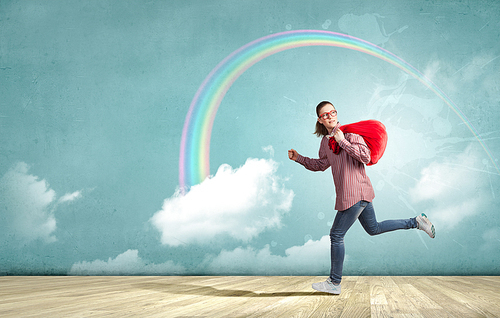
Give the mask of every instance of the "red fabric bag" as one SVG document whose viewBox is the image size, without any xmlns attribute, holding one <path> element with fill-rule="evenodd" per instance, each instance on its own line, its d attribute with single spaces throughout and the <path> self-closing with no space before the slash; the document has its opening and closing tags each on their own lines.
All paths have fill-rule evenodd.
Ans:
<svg viewBox="0 0 500 318">
<path fill-rule="evenodd" d="M 388 138 L 385 126 L 380 121 L 372 120 L 367 120 L 341 126 L 334 129 L 340 129 L 344 133 L 353 133 L 362 136 L 364 140 L 371 152 L 371 161 L 366 165 L 372 165 L 377 163 L 382 156 L 386 148 Z M 340 152 L 340 147 L 332 136 L 329 141 L 330 148 L 337 154 Z"/>
</svg>

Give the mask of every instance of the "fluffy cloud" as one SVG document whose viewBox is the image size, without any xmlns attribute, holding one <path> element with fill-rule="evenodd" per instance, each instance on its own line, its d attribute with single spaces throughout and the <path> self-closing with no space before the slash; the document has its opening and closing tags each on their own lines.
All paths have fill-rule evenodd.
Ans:
<svg viewBox="0 0 500 318">
<path fill-rule="evenodd" d="M 240 247 L 230 251 L 223 250 L 217 257 L 210 257 L 205 260 L 207 274 L 218 275 L 222 274 L 227 275 L 324 275 L 329 273 L 330 265 L 330 239 L 328 234 L 317 241 L 310 240 L 301 246 L 293 246 L 285 251 L 286 256 L 272 255 L 268 244 L 262 250 L 255 250 L 250 247 L 244 248 Z"/>
<path fill-rule="evenodd" d="M 97 260 L 90 262 L 82 261 L 84 262 L 75 263 L 71 268 L 68 274 L 71 275 L 176 275 L 183 274 L 186 270 L 181 266 L 175 264 L 171 261 L 159 264 L 148 264 L 138 256 L 138 250 L 129 250 L 119 255 L 114 259 L 109 258 L 107 261 Z"/>
<path fill-rule="evenodd" d="M 425 212 L 436 225 L 443 229 L 453 227 L 466 217 L 471 216 L 479 212 L 481 205 L 490 198 L 487 185 L 487 177 L 486 173 L 478 168 L 482 167 L 481 161 L 470 145 L 464 152 L 457 155 L 448 157 L 442 162 L 434 162 L 422 170 L 421 176 L 414 188 L 410 189 L 410 195 L 415 203 L 421 203 L 426 202 L 431 203 L 431 207 Z"/>
<path fill-rule="evenodd" d="M 286 189 L 281 178 L 276 175 L 278 164 L 271 159 L 248 159 L 244 165 L 237 169 L 233 169 L 228 165 L 222 165 L 214 177 L 206 179 L 203 183 L 192 187 L 190 191 L 184 195 L 177 193 L 172 197 L 164 201 L 162 209 L 149 220 L 161 233 L 161 242 L 166 245 L 175 246 L 190 243 L 204 243 L 220 234 L 227 234 L 236 239 L 247 242 L 267 228 L 280 227 L 282 215 L 290 210 L 294 194 L 292 190 Z"/>
<path fill-rule="evenodd" d="M 437 74 L 441 67 L 439 61 L 435 60 L 433 60 L 428 63 L 424 72 L 425 77 L 426 77 L 429 79 L 434 81 L 435 79 L 436 74 Z"/>
<path fill-rule="evenodd" d="M 267 145 L 269 146 L 262 147 L 262 150 L 265 152 L 269 153 L 270 157 L 273 158 L 274 156 L 274 147 L 273 149 L 272 145 Z"/>
<path fill-rule="evenodd" d="M 69 193 L 68 193 L 61 197 L 58 201 L 60 203 L 69 202 L 74 201 L 74 200 L 82 197 L 81 191 L 75 191 L 77 192 Z"/>
<path fill-rule="evenodd" d="M 41 239 L 49 243 L 57 240 L 53 234 L 56 228 L 56 220 L 54 216 L 54 212 L 58 203 L 71 201 L 81 196 L 80 192 L 65 195 L 56 202 L 56 194 L 54 190 L 50 189 L 48 183 L 44 180 L 38 180 L 38 177 L 28 174 L 29 167 L 25 162 L 20 162 L 6 172 L 6 173 L 0 180 L 0 222 L 0 233 L 7 236 L 11 236 L 14 240 L 22 243 L 26 243 L 34 240 Z"/>
<path fill-rule="evenodd" d="M 6 173 L 0 180 L 0 196 L 3 200 L 0 202 L 2 213 L 2 233 L 9 235 L 13 235 L 17 238 L 23 241 L 29 241 L 41 238 L 48 242 L 52 242 L 56 240 L 52 234 L 56 227 L 56 222 L 51 206 L 56 196 L 55 191 L 50 188 L 45 180 L 38 180 L 38 177 L 28 174 L 29 166 L 22 162 L 17 164 Z"/>
</svg>

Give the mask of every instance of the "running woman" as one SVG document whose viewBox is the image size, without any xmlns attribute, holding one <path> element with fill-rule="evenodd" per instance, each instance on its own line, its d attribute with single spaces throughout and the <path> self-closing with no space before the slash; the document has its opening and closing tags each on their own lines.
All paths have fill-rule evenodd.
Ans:
<svg viewBox="0 0 500 318">
<path fill-rule="evenodd" d="M 324 101 L 317 105 L 316 110 L 317 115 L 316 130 L 317 137 L 323 136 L 319 151 L 319 160 L 302 156 L 294 149 L 288 151 L 289 159 L 299 163 L 309 170 L 314 171 L 324 171 L 329 167 L 331 167 L 336 193 L 335 209 L 337 213 L 330 231 L 331 249 L 331 268 L 330 275 L 326 281 L 312 284 L 312 289 L 333 294 L 340 294 L 345 251 L 344 244 L 344 236 L 355 221 L 358 220 L 369 235 L 375 235 L 396 230 L 417 228 L 427 233 L 431 238 L 435 237 L 435 228 L 424 213 L 413 218 L 377 222 L 372 202 L 375 196 L 371 182 L 365 171 L 365 165 L 371 162 L 370 151 L 362 136 L 354 133 L 344 133 L 340 130 L 336 110 L 332 103 Z"/>
</svg>

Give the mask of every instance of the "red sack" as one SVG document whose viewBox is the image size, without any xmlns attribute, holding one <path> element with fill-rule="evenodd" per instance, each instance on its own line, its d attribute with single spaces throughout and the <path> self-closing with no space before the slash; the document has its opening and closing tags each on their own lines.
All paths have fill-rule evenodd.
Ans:
<svg viewBox="0 0 500 318">
<path fill-rule="evenodd" d="M 366 165 L 371 165 L 376 164 L 383 154 L 385 150 L 387 143 L 388 138 L 385 126 L 381 122 L 374 120 L 366 120 L 355 123 L 349 124 L 338 127 L 344 133 L 353 133 L 362 136 L 364 140 L 371 152 L 371 161 Z M 333 136 L 330 140 L 330 146 L 332 150 L 336 153 L 340 152 L 340 148 L 336 142 L 335 142 Z"/>
</svg>

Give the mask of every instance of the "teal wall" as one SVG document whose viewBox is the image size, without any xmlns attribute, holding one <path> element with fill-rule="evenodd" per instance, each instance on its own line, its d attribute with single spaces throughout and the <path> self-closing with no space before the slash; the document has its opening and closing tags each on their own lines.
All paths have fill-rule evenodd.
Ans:
<svg viewBox="0 0 500 318">
<path fill-rule="evenodd" d="M 345 275 L 453 275 L 500 274 L 500 233 L 498 200 L 500 196 L 500 126 L 500 3 L 496 1 L 362 1 L 0 1 L 0 275 L 28 274 L 190 274 L 327 275 L 329 268 L 329 231 L 334 215 L 334 188 L 330 171 L 315 174 L 288 160 L 287 149 L 294 148 L 308 157 L 316 157 L 320 140 L 313 135 L 315 120 L 314 106 L 321 100 L 331 100 L 337 107 L 342 124 L 372 118 L 382 121 L 388 129 L 389 145 L 379 164 L 366 168 L 376 191 L 374 203 L 378 219 L 407 218 L 425 212 L 437 227 L 434 241 L 418 230 L 401 231 L 370 237 L 357 222 L 346 236 Z M 427 87 L 393 65 L 366 54 L 335 47 L 307 47 L 288 50 L 269 57 L 251 67 L 233 85 L 221 103 L 213 128 L 210 147 L 211 179 L 194 187 L 184 196 L 179 194 L 179 148 L 184 121 L 195 92 L 212 69 L 229 54 L 247 43 L 270 34 L 299 29 L 326 30 L 348 34 L 376 44 L 404 59 L 432 80 L 460 108 L 463 118 Z M 486 149 L 468 126 L 474 126 Z"/>
</svg>

